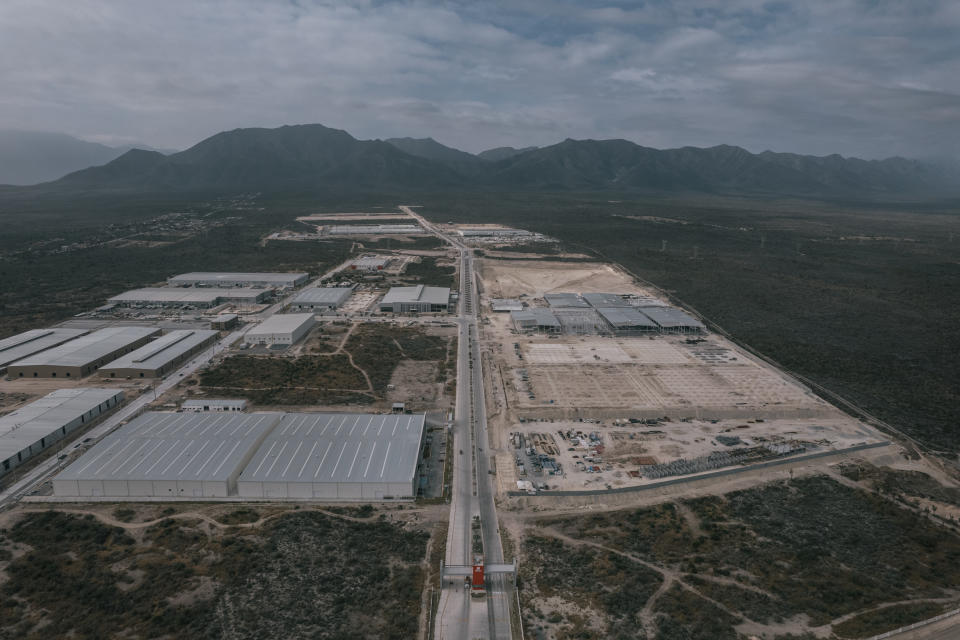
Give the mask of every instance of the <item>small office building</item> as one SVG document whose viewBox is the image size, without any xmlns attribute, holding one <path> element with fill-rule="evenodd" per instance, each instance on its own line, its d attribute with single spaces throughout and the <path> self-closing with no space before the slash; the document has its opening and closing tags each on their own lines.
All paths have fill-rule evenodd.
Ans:
<svg viewBox="0 0 960 640">
<path fill-rule="evenodd" d="M 197 412 L 242 412 L 246 410 L 247 405 L 247 401 L 243 399 L 194 398 L 183 401 L 180 408 L 184 411 Z"/>
</svg>

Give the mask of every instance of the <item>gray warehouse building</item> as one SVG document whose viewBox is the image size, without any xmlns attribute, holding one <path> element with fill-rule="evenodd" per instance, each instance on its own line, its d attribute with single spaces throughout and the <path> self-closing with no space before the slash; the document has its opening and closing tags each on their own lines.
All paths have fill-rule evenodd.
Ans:
<svg viewBox="0 0 960 640">
<path fill-rule="evenodd" d="M 643 313 L 634 308 L 621 308 L 597 308 L 597 311 L 609 325 L 615 335 L 631 335 L 639 333 L 649 333 L 659 331 L 659 326 Z"/>
<path fill-rule="evenodd" d="M 301 313 L 297 314 L 274 314 L 246 333 L 246 340 L 252 344 L 274 345 L 290 345 L 294 344 L 306 335 L 316 322 L 314 314 L 310 313 Z"/>
<path fill-rule="evenodd" d="M 590 308 L 589 304 L 581 298 L 578 294 L 574 293 L 559 292 L 557 293 L 548 293 L 543 296 L 551 308 Z"/>
<path fill-rule="evenodd" d="M 227 272 L 192 272 L 175 276 L 168 279 L 168 285 L 179 287 L 189 286 L 212 287 L 249 287 L 254 286 L 272 288 L 295 287 L 306 283 L 309 277 L 308 273 L 265 273 L 255 272 L 249 273 Z"/>
<path fill-rule="evenodd" d="M 653 307 L 643 307 L 639 310 L 657 324 L 663 332 L 672 333 L 699 333 L 706 329 L 705 325 L 700 321 L 686 313 L 674 307 L 655 306 Z"/>
<path fill-rule="evenodd" d="M 351 287 L 327 287 L 325 288 L 307 288 L 300 292 L 292 301 L 290 305 L 291 309 L 302 310 L 332 310 L 338 308 L 348 300 L 352 294 L 353 290 Z"/>
<path fill-rule="evenodd" d="M 308 498 L 330 500 L 379 500 L 393 498 L 411 498 L 416 496 L 417 469 L 424 432 L 425 415 L 309 414 L 287 414 L 270 436 L 265 439 L 238 479 L 238 492 L 241 497 L 258 498 Z"/>
<path fill-rule="evenodd" d="M 110 389 L 85 388 L 57 390 L 0 418 L 0 476 L 9 472 L 24 462 L 48 448 L 79 428 L 89 424 L 101 415 L 113 410 L 122 403 L 124 396 L 122 391 Z"/>
<path fill-rule="evenodd" d="M 515 311 L 511 312 L 511 319 L 517 332 L 561 333 L 562 328 L 561 322 L 551 310 L 543 308 L 530 308 L 522 311 Z"/>
<path fill-rule="evenodd" d="M 89 375 L 102 366 L 138 348 L 161 333 L 161 329 L 150 327 L 117 326 L 101 329 L 50 349 L 40 352 L 11 364 L 8 368 L 8 377 L 55 377 L 80 378 Z"/>
<path fill-rule="evenodd" d="M 224 303 L 247 304 L 258 304 L 270 296 L 270 291 L 262 289 L 245 288 L 223 289 L 211 289 L 179 288 L 143 288 L 129 291 L 110 298 L 109 302 L 124 306 L 155 307 L 183 307 L 210 308 Z"/>
<path fill-rule="evenodd" d="M 392 287 L 380 302 L 379 307 L 382 312 L 409 313 L 445 312 L 449 309 L 450 289 L 445 287 L 434 287 L 422 285 L 404 287 Z"/>
<path fill-rule="evenodd" d="M 632 306 L 624 297 L 619 294 L 613 293 L 583 293 L 582 298 L 594 308 L 624 308 Z"/>
<path fill-rule="evenodd" d="M 5 371 L 9 364 L 45 350 L 60 345 L 90 332 L 84 329 L 66 329 L 54 328 L 50 329 L 31 330 L 0 340 L 0 372 Z"/>
<path fill-rule="evenodd" d="M 105 377 L 116 378 L 134 377 L 145 378 L 153 378 L 162 377 L 173 371 L 181 364 L 193 356 L 214 344 L 219 332 L 212 330 L 173 330 L 166 334 L 100 368 L 99 373 Z"/>
<path fill-rule="evenodd" d="M 74 497 L 223 497 L 236 494 L 236 480 L 253 453 L 284 414 L 280 413 L 174 413 L 148 412 L 138 417 L 105 438 L 53 479 L 54 495 Z"/>
</svg>

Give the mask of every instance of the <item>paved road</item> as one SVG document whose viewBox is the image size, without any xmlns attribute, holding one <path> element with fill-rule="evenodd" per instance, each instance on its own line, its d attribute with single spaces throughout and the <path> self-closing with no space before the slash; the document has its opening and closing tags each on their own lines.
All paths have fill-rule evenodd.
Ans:
<svg viewBox="0 0 960 640">
<path fill-rule="evenodd" d="M 446 559 L 448 565 L 470 564 L 471 558 L 471 522 L 474 516 L 480 517 L 484 554 L 486 563 L 498 563 L 504 561 L 493 491 L 490 483 L 488 441 L 482 369 L 478 339 L 476 280 L 473 265 L 473 252 L 455 238 L 443 233 L 408 207 L 400 207 L 425 228 L 460 251 L 460 305 L 457 323 L 459 328 L 456 411 L 454 427 L 454 471 Z M 459 582 L 454 581 L 443 589 L 438 610 L 435 636 L 438 640 L 486 638 L 510 640 L 511 636 L 510 617 L 512 583 L 499 576 L 487 576 L 487 595 L 483 598 L 472 598 Z"/>
</svg>

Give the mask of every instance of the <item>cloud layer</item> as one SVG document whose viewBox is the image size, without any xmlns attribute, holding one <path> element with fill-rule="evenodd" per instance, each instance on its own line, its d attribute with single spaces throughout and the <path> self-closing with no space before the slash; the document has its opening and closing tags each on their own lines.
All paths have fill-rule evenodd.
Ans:
<svg viewBox="0 0 960 640">
<path fill-rule="evenodd" d="M 135 140 L 161 147 L 184 148 L 217 131 L 239 127 L 315 122 L 346 129 L 358 137 L 428 136 L 472 152 L 499 145 L 547 145 L 564 138 L 625 138 L 650 146 L 737 144 L 757 152 L 765 149 L 868 157 L 958 155 L 960 144 L 960 4 L 952 0 L 808 0 L 804 2 L 683 0 L 600 4 L 555 0 L 484 2 L 334 2 L 245 0 L 187 1 L 4 0 L 0 7 L 0 128 L 54 130 L 109 143 Z"/>
</svg>

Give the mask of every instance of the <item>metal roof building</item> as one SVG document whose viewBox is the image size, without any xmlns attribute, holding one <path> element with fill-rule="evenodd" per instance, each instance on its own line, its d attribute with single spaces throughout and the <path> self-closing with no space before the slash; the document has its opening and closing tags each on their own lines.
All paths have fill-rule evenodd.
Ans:
<svg viewBox="0 0 960 640">
<path fill-rule="evenodd" d="M 227 302 L 254 304 L 261 302 L 270 295 L 265 289 L 237 288 L 227 290 L 211 288 L 207 289 L 185 288 L 175 287 L 173 288 L 144 288 L 128 291 L 110 298 L 109 302 L 126 306 L 146 306 L 179 307 L 193 306 L 200 308 L 209 308 Z"/>
<path fill-rule="evenodd" d="M 524 309 L 524 305 L 522 301 L 515 299 L 491 299 L 490 304 L 492 311 L 497 312 L 521 311 Z"/>
<path fill-rule="evenodd" d="M 574 293 L 561 292 L 559 293 L 545 293 L 544 298 L 552 308 L 590 308 L 589 304 L 581 298 L 578 294 Z"/>
<path fill-rule="evenodd" d="M 610 326 L 615 334 L 622 335 L 627 335 L 633 333 L 642 333 L 655 332 L 659 330 L 659 326 L 643 313 L 634 308 L 596 308 L 597 311 Z"/>
<path fill-rule="evenodd" d="M 334 225 L 330 225 L 322 228 L 323 232 L 333 235 L 366 235 L 389 234 L 422 234 L 427 232 L 418 224 L 406 224 L 398 223 L 396 224 L 378 224 Z"/>
<path fill-rule="evenodd" d="M 336 309 L 348 300 L 352 294 L 353 290 L 351 287 L 327 287 L 323 288 L 309 288 L 302 290 L 292 301 L 289 307 L 299 310 L 327 310 Z"/>
<path fill-rule="evenodd" d="M 76 497 L 98 496 L 113 497 L 224 497 L 236 494 L 236 479 L 252 454 L 281 418 L 283 413 L 177 413 L 147 412 L 106 437 L 53 479 L 54 495 Z"/>
<path fill-rule="evenodd" d="M 104 328 L 13 363 L 8 368 L 8 377 L 66 377 L 79 378 L 90 374 L 100 367 L 138 348 L 162 332 L 159 328 L 149 327 L 118 326 Z"/>
<path fill-rule="evenodd" d="M 511 312 L 511 319 L 515 327 L 519 331 L 524 332 L 533 331 L 551 333 L 560 333 L 562 326 L 559 320 L 551 310 L 543 308 L 530 308 L 522 311 L 515 311 Z"/>
<path fill-rule="evenodd" d="M 424 433 L 425 415 L 333 414 L 286 414 L 275 430 L 260 446 L 238 479 L 238 492 L 241 497 L 260 498 L 307 498 L 331 500 L 378 500 L 392 498 L 410 498 L 416 495 L 417 467 Z"/>
<path fill-rule="evenodd" d="M 583 293 L 582 298 L 591 306 L 595 308 L 620 308 L 631 307 L 630 303 L 619 294 L 611 293 Z"/>
<path fill-rule="evenodd" d="M 31 330 L 0 340 L 0 372 L 4 371 L 9 364 L 27 357 L 44 350 L 57 346 L 90 332 L 84 329 L 66 329 L 54 328 L 50 329 Z"/>
<path fill-rule="evenodd" d="M 247 402 L 245 399 L 224 399 L 202 398 L 184 400 L 181 404 L 181 408 L 185 411 L 191 411 L 198 412 L 202 411 L 221 412 L 241 412 L 246 410 Z"/>
<path fill-rule="evenodd" d="M 450 294 L 450 289 L 445 287 L 434 287 L 421 285 L 406 287 L 392 287 L 380 302 L 379 307 L 381 311 L 398 313 L 421 312 L 444 312 L 448 310 Z"/>
<path fill-rule="evenodd" d="M 294 287 L 305 283 L 310 275 L 306 273 L 218 272 L 192 272 L 174 276 L 168 279 L 168 284 L 172 286 L 240 287 L 258 286 L 263 287 Z"/>
<path fill-rule="evenodd" d="M 204 350 L 215 343 L 219 332 L 212 330 L 174 330 L 162 336 L 100 368 L 99 373 L 106 377 L 129 377 L 152 378 L 161 377 L 173 371 L 181 364 L 197 353 Z"/>
<path fill-rule="evenodd" d="M 314 325 L 316 321 L 313 313 L 301 313 L 297 314 L 274 314 L 246 333 L 246 339 L 249 343 L 270 345 L 274 344 L 292 345 L 305 336 Z"/>
<path fill-rule="evenodd" d="M 390 256 L 378 256 L 364 256 L 351 260 L 346 269 L 352 270 L 365 271 L 379 271 L 385 269 L 390 263 L 392 259 Z"/>
<path fill-rule="evenodd" d="M 693 333 L 705 330 L 705 325 L 695 318 L 675 307 L 666 307 L 657 306 L 653 307 L 643 307 L 639 310 L 654 321 L 664 332 L 685 333 Z"/>
<path fill-rule="evenodd" d="M 84 388 L 57 390 L 0 418 L 0 476 L 4 475 L 35 455 L 50 447 L 80 427 L 89 424 L 102 414 L 108 412 L 121 404 L 124 396 L 122 391 L 111 389 Z"/>
</svg>

